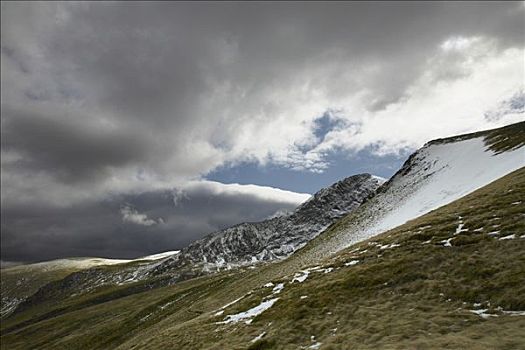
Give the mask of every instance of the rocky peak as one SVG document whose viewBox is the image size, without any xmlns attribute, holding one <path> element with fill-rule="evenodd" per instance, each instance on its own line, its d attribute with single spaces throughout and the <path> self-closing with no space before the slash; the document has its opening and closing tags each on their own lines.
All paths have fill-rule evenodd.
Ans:
<svg viewBox="0 0 525 350">
<path fill-rule="evenodd" d="M 180 266 L 200 264 L 204 266 L 211 265 L 218 268 L 229 265 L 244 265 L 261 261 L 285 258 L 304 245 L 340 218 L 356 208 L 374 192 L 383 183 L 383 179 L 367 174 L 358 174 L 344 179 L 315 193 L 310 199 L 301 205 L 292 213 L 287 215 L 253 223 L 245 223 L 215 232 L 181 250 L 179 254 L 156 267 L 156 272 L 165 272 Z"/>
</svg>

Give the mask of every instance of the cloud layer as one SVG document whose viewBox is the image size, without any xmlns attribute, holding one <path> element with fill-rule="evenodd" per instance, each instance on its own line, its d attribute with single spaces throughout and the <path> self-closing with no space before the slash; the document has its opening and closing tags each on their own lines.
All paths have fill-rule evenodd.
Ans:
<svg viewBox="0 0 525 350">
<path fill-rule="evenodd" d="M 40 203 L 17 205 L 10 205 L 2 209 L 2 234 L 1 238 L 2 260 L 11 261 L 31 261 L 73 256 L 96 256 L 122 258 L 135 258 L 146 254 L 179 249 L 208 233 L 246 221 L 258 221 L 274 215 L 279 212 L 292 210 L 303 201 L 309 198 L 309 194 L 301 194 L 257 186 L 229 185 L 203 181 L 190 183 L 175 190 L 164 190 L 108 196 L 102 200 L 88 200 L 65 207 L 48 205 L 43 207 Z"/>
<path fill-rule="evenodd" d="M 2 100 L 2 209 L 11 219 L 2 220 L 2 239 L 36 235 L 44 240 L 72 227 L 52 225 L 38 233 L 32 231 L 34 207 L 47 209 L 57 221 L 81 208 L 89 209 L 89 216 L 112 215 L 122 224 L 121 208 L 127 208 L 127 219 L 152 225 L 137 225 L 149 229 L 163 227 L 156 216 L 142 217 L 144 210 L 116 201 L 109 214 L 93 204 L 146 193 L 163 193 L 201 179 L 216 168 L 249 162 L 320 173 L 328 169 L 332 152 L 354 153 L 365 149 L 377 154 L 395 154 L 415 149 L 429 139 L 501 125 L 523 119 L 523 105 L 524 56 L 523 2 L 463 3 L 435 2 L 409 3 L 360 2 L 250 3 L 189 3 L 183 2 L 103 3 L 15 2 L 2 4 L 1 46 Z M 114 233 L 116 220 L 109 226 L 82 224 L 80 230 Z M 265 199 L 257 203 L 265 205 L 275 199 Z"/>
</svg>

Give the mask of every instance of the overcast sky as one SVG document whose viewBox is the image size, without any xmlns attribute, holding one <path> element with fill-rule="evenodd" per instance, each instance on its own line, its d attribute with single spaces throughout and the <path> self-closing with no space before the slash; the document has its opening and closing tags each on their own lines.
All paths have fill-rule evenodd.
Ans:
<svg viewBox="0 0 525 350">
<path fill-rule="evenodd" d="M 319 188 L 355 173 L 369 172 L 386 177 L 393 174 L 409 154 L 430 139 L 504 125 L 524 119 L 524 82 L 525 2 L 431 2 L 409 3 L 381 2 L 299 2 L 277 3 L 89 2 L 75 3 L 44 2 L 1 2 L 1 151 L 2 185 L 1 258 L 5 261 L 31 261 L 69 256 L 133 257 L 182 247 L 203 234 L 243 221 L 259 220 L 282 210 L 291 210 Z"/>
</svg>

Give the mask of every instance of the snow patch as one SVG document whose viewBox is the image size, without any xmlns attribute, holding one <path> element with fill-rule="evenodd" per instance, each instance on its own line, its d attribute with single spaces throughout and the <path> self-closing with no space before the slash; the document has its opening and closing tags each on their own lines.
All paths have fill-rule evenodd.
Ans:
<svg viewBox="0 0 525 350">
<path fill-rule="evenodd" d="M 443 240 L 439 242 L 444 244 L 442 245 L 445 247 L 450 247 L 452 246 L 450 242 L 456 237 L 453 237 L 445 240 Z"/>
<path fill-rule="evenodd" d="M 391 244 L 383 245 L 379 245 L 379 247 L 381 250 L 394 248 L 397 247 L 401 246 L 400 244 L 392 243 Z"/>
<path fill-rule="evenodd" d="M 226 304 L 219 309 L 214 315 L 215 316 L 219 316 L 223 314 L 225 309 L 241 300 L 242 299 L 246 296 L 252 293 L 252 291 L 251 291 L 246 294 L 236 299 L 231 302 Z"/>
<path fill-rule="evenodd" d="M 297 273 L 295 273 L 291 283 L 297 282 L 301 283 L 305 281 L 308 277 L 311 271 L 312 272 L 317 271 L 321 269 L 321 267 L 320 266 L 316 266 L 301 271 Z"/>
<path fill-rule="evenodd" d="M 497 317 L 497 315 L 493 314 L 486 313 L 487 310 L 488 312 L 488 309 L 480 309 L 478 310 L 468 310 L 471 312 L 478 315 L 479 316 L 485 319 L 487 319 L 490 317 Z"/>
<path fill-rule="evenodd" d="M 279 294 L 284 288 L 284 283 L 280 283 L 278 284 L 273 288 L 272 293 L 275 294 Z"/>
<path fill-rule="evenodd" d="M 461 221 L 455 231 L 454 235 L 457 235 L 461 233 L 462 232 L 466 232 L 469 230 L 467 229 L 463 229 L 464 225 Z"/>
<path fill-rule="evenodd" d="M 485 319 L 487 319 L 490 317 L 499 317 L 499 315 L 497 314 L 493 314 L 487 313 L 488 309 L 480 309 L 476 310 L 468 310 L 471 312 L 476 314 L 481 317 Z M 525 316 L 525 311 L 523 311 L 503 310 L 500 306 L 496 309 L 504 315 L 515 316 Z"/>
<path fill-rule="evenodd" d="M 525 316 L 525 311 L 502 311 L 503 314 L 513 316 Z"/>
<path fill-rule="evenodd" d="M 11 299 L 3 298 L 2 301 L 2 306 L 0 310 L 0 316 L 4 317 L 8 315 L 15 310 L 18 305 L 24 300 L 22 299 L 15 298 Z"/>
<path fill-rule="evenodd" d="M 307 270 L 303 271 L 300 271 L 303 273 L 296 273 L 293 278 L 291 282 L 293 283 L 296 282 L 302 283 L 303 282 L 308 278 L 310 272 Z"/>
<path fill-rule="evenodd" d="M 246 324 L 251 324 L 253 318 L 261 314 L 265 311 L 273 306 L 273 304 L 280 298 L 274 298 L 269 300 L 263 301 L 258 305 L 246 311 L 237 314 L 231 315 L 226 316 L 225 320 L 217 323 L 218 324 L 223 324 L 236 323 L 242 321 Z"/>
<path fill-rule="evenodd" d="M 265 330 L 264 332 L 263 332 L 253 339 L 252 338 L 251 342 L 254 343 L 262 339 L 266 334 Z"/>
<path fill-rule="evenodd" d="M 387 180 L 388 179 L 379 176 L 373 175 L 371 175 L 372 178 L 377 180 L 380 185 L 384 184 Z"/>
</svg>

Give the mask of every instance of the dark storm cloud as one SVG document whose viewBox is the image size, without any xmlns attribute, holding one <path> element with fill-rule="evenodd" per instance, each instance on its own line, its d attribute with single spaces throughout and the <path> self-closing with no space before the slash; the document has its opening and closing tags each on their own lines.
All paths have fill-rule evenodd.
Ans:
<svg viewBox="0 0 525 350">
<path fill-rule="evenodd" d="M 210 192 L 202 188 L 187 191 L 175 206 L 172 191 L 152 192 L 136 195 L 123 195 L 107 199 L 103 201 L 77 204 L 68 208 L 44 207 L 38 205 L 18 207 L 14 206 L 2 209 L 1 257 L 6 261 L 33 261 L 74 256 L 97 256 L 121 258 L 133 258 L 157 252 L 179 249 L 208 233 L 243 222 L 261 220 L 281 210 L 292 210 L 296 204 L 264 199 L 248 194 L 229 194 L 225 196 Z M 123 219 L 122 211 L 123 205 L 155 222 L 150 225 L 143 225 Z"/>
<path fill-rule="evenodd" d="M 2 115 L 2 149 L 8 152 L 12 150 L 21 153 L 22 157 L 14 166 L 35 172 L 43 169 L 51 172 L 63 181 L 70 182 L 82 181 L 87 178 L 92 180 L 104 176 L 107 168 L 123 166 L 127 164 L 139 161 L 146 156 L 147 143 L 140 134 L 127 133 L 122 130 L 110 130 L 103 126 L 96 127 L 82 120 L 73 120 L 67 116 L 58 116 L 35 115 L 31 111 L 15 110 L 4 108 Z M 85 116 L 86 120 L 91 117 Z"/>
<path fill-rule="evenodd" d="M 3 6 L 3 52 L 38 83 L 21 87 L 18 92 L 33 100 L 44 100 L 61 112 L 66 100 L 79 104 L 79 115 L 71 115 L 70 125 L 100 111 L 107 112 L 106 118 L 120 126 L 125 123 L 128 135 L 119 136 L 133 138 L 140 132 L 163 143 L 126 143 L 135 149 L 110 151 L 100 160 L 119 167 L 132 158 L 139 160 L 156 171 L 165 174 L 176 171 L 193 175 L 208 171 L 221 163 L 221 159 L 210 162 L 204 154 L 189 159 L 184 155 L 195 140 L 201 153 L 219 152 L 236 147 L 240 124 L 246 119 L 257 121 L 255 110 L 263 110 L 262 118 L 271 118 L 272 110 L 280 108 L 267 99 L 274 89 L 306 83 L 313 88 L 324 89 L 328 96 L 336 96 L 365 88 L 371 89 L 374 96 L 368 106 L 373 110 L 381 109 L 405 97 L 407 87 L 421 74 L 428 56 L 439 42 L 450 36 L 485 36 L 496 39 L 500 48 L 524 45 L 521 3 L 279 3 L 159 3 L 97 3 L 63 4 L 58 3 L 10 4 Z M 73 133 L 69 139 L 61 136 L 64 147 L 85 151 L 85 145 L 92 144 L 98 157 L 99 135 L 84 133 L 78 142 Z M 76 157 L 66 157 L 61 147 L 50 145 L 47 157 L 52 159 L 48 166 L 54 169 L 58 160 L 77 170 L 84 166 Z M 27 136 L 27 129 L 20 127 L 3 136 L 10 139 Z M 460 77 L 466 73 L 459 69 L 443 71 L 438 78 Z M 24 143 L 12 144 L 37 157 L 39 150 Z M 303 81 L 297 77 L 310 70 L 312 76 Z M 5 107 L 18 102 L 10 98 L 3 98 Z M 87 155 L 85 168 L 95 160 Z M 140 158 L 146 153 L 151 156 L 149 162 Z M 373 73 L 366 73 L 367 67 L 372 67 Z M 48 128 L 56 127 L 51 120 Z"/>
<path fill-rule="evenodd" d="M 523 2 L 404 2 L 400 3 L 378 2 L 225 2 L 3 2 L 1 23 L 2 105 L 2 260 L 26 260 L 79 255 L 133 256 L 179 247 L 205 232 L 234 223 L 263 216 L 299 201 L 238 199 L 230 189 L 208 203 L 209 189 L 194 197 L 189 207 L 169 206 L 160 192 L 204 175 L 220 166 L 249 162 L 264 166 L 267 162 L 298 170 L 323 171 L 327 154 L 334 149 L 358 151 L 380 143 L 394 153 L 425 141 L 439 132 L 448 134 L 482 125 L 456 123 L 454 114 L 440 113 L 450 119 L 441 123 L 448 129 L 433 128 L 426 134 L 415 123 L 449 98 L 414 103 L 429 108 L 398 113 L 411 122 L 393 137 L 390 131 L 399 124 L 395 116 L 376 120 L 371 126 L 362 116 L 387 110 L 390 106 L 414 100 L 414 88 L 424 78 L 429 89 L 471 77 L 479 67 L 469 63 L 492 57 L 494 62 L 511 48 L 524 49 Z M 329 129 L 320 139 L 317 120 L 328 110 L 350 110 L 338 116 L 343 126 Z M 496 70 L 485 85 L 496 86 L 492 78 L 502 75 Z M 122 222 L 122 208 L 127 208 L 128 221 Z M 448 40 L 452 43 L 449 51 L 439 48 Z M 351 125 L 363 125 L 355 133 Z"/>
</svg>

